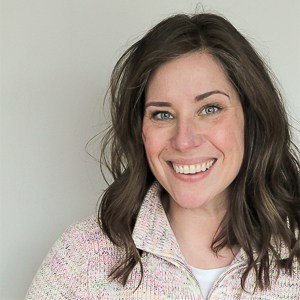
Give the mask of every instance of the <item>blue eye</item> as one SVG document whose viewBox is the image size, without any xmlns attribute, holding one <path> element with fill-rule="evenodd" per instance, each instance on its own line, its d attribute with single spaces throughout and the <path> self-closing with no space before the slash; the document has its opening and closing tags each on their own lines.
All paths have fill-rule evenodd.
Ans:
<svg viewBox="0 0 300 300">
<path fill-rule="evenodd" d="M 171 113 L 164 111 L 157 111 L 159 112 L 154 112 L 152 115 L 153 118 L 157 120 L 167 120 L 172 119 L 174 118 Z"/>
<path fill-rule="evenodd" d="M 203 109 L 201 113 L 206 115 L 210 114 L 214 114 L 218 112 L 221 109 L 218 106 L 214 105 L 210 105 L 208 106 L 207 106 Z"/>
</svg>

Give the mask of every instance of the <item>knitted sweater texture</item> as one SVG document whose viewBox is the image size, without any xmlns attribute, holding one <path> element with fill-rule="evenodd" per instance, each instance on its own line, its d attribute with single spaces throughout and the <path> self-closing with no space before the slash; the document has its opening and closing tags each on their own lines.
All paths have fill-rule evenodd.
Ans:
<svg viewBox="0 0 300 300">
<path fill-rule="evenodd" d="M 137 248 L 143 250 L 142 259 L 144 270 L 144 276 L 140 286 L 136 290 L 141 277 L 140 266 L 136 266 L 131 274 L 125 287 L 107 277 L 124 254 L 122 250 L 116 247 L 101 231 L 94 216 L 71 226 L 58 240 L 48 254 L 35 277 L 25 299 L 45 300 L 52 299 L 77 299 L 81 300 L 96 299 L 136 299 L 143 300 L 168 299 L 199 300 L 204 299 L 201 294 L 201 289 L 180 251 L 178 244 L 170 226 L 159 197 L 160 187 L 159 183 L 154 183 L 148 192 L 141 207 L 133 233 L 133 238 Z M 270 300 L 283 299 L 300 299 L 300 268 L 299 263 L 295 262 L 292 276 L 282 271 L 278 275 L 274 267 L 270 269 L 271 288 L 267 290 L 256 290 L 254 294 L 254 274 L 250 273 L 246 285 L 247 292 L 241 289 L 241 277 L 245 269 L 247 258 L 242 249 L 229 267 L 217 280 L 214 284 L 207 299 L 215 300 L 254 299 Z"/>
</svg>

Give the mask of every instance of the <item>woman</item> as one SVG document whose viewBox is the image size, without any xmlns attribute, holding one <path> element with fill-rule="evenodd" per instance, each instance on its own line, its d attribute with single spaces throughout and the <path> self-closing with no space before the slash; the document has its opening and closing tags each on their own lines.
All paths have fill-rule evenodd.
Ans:
<svg viewBox="0 0 300 300">
<path fill-rule="evenodd" d="M 90 218 L 70 227 L 56 243 L 43 263 L 27 295 L 28 299 L 300 299 L 300 242 L 298 234 L 300 223 L 300 195 L 298 150 L 291 140 L 287 118 L 279 91 L 274 84 L 266 66 L 247 40 L 225 18 L 212 14 L 176 15 L 159 23 L 140 40 L 130 47 L 117 63 L 112 75 L 110 91 L 112 123 L 103 141 L 102 158 L 112 175 L 113 181 L 103 195 L 97 218 Z"/>
</svg>

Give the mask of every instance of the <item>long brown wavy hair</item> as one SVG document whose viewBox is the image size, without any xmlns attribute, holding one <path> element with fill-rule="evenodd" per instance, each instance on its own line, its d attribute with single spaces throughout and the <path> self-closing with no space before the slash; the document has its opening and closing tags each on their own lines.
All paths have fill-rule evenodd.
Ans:
<svg viewBox="0 0 300 300">
<path fill-rule="evenodd" d="M 99 224 L 104 232 L 114 244 L 124 249 L 124 260 L 111 272 L 111 277 L 125 285 L 128 277 L 136 264 L 140 264 L 142 271 L 141 252 L 134 244 L 132 233 L 141 204 L 148 188 L 155 179 L 148 166 L 142 139 L 142 127 L 145 97 L 145 89 L 152 73 L 162 64 L 184 54 L 197 51 L 209 53 L 221 64 L 228 79 L 238 92 L 244 113 L 245 123 L 245 150 L 243 162 L 239 174 L 231 185 L 229 208 L 220 226 L 220 230 L 211 245 L 211 249 L 217 253 L 223 247 L 239 246 L 244 249 L 248 257 L 247 266 L 241 280 L 243 289 L 249 272 L 253 269 L 256 275 L 256 286 L 263 289 L 270 287 L 269 269 L 271 262 L 270 256 L 274 257 L 278 271 L 283 268 L 291 273 L 293 261 L 300 258 L 300 241 L 297 233 L 300 226 L 300 190 L 298 150 L 291 140 L 291 134 L 281 94 L 268 67 L 251 45 L 235 28 L 229 21 L 218 15 L 206 13 L 192 15 L 174 15 L 164 20 L 154 27 L 142 38 L 130 47 L 118 61 L 112 73 L 109 92 L 111 111 L 111 123 L 102 141 L 101 163 L 111 172 L 113 181 L 104 192 L 98 213 Z M 281 259 L 280 246 L 283 242 L 289 250 L 288 258 Z"/>
</svg>

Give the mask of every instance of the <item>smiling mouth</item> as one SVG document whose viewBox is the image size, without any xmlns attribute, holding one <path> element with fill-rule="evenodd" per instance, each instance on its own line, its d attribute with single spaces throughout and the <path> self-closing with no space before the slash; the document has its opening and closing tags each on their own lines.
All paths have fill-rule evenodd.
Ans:
<svg viewBox="0 0 300 300">
<path fill-rule="evenodd" d="M 185 174 L 195 174 L 206 171 L 212 167 L 216 160 L 217 159 L 213 159 L 211 160 L 200 164 L 186 165 L 172 163 L 172 166 L 176 173 Z"/>
</svg>

